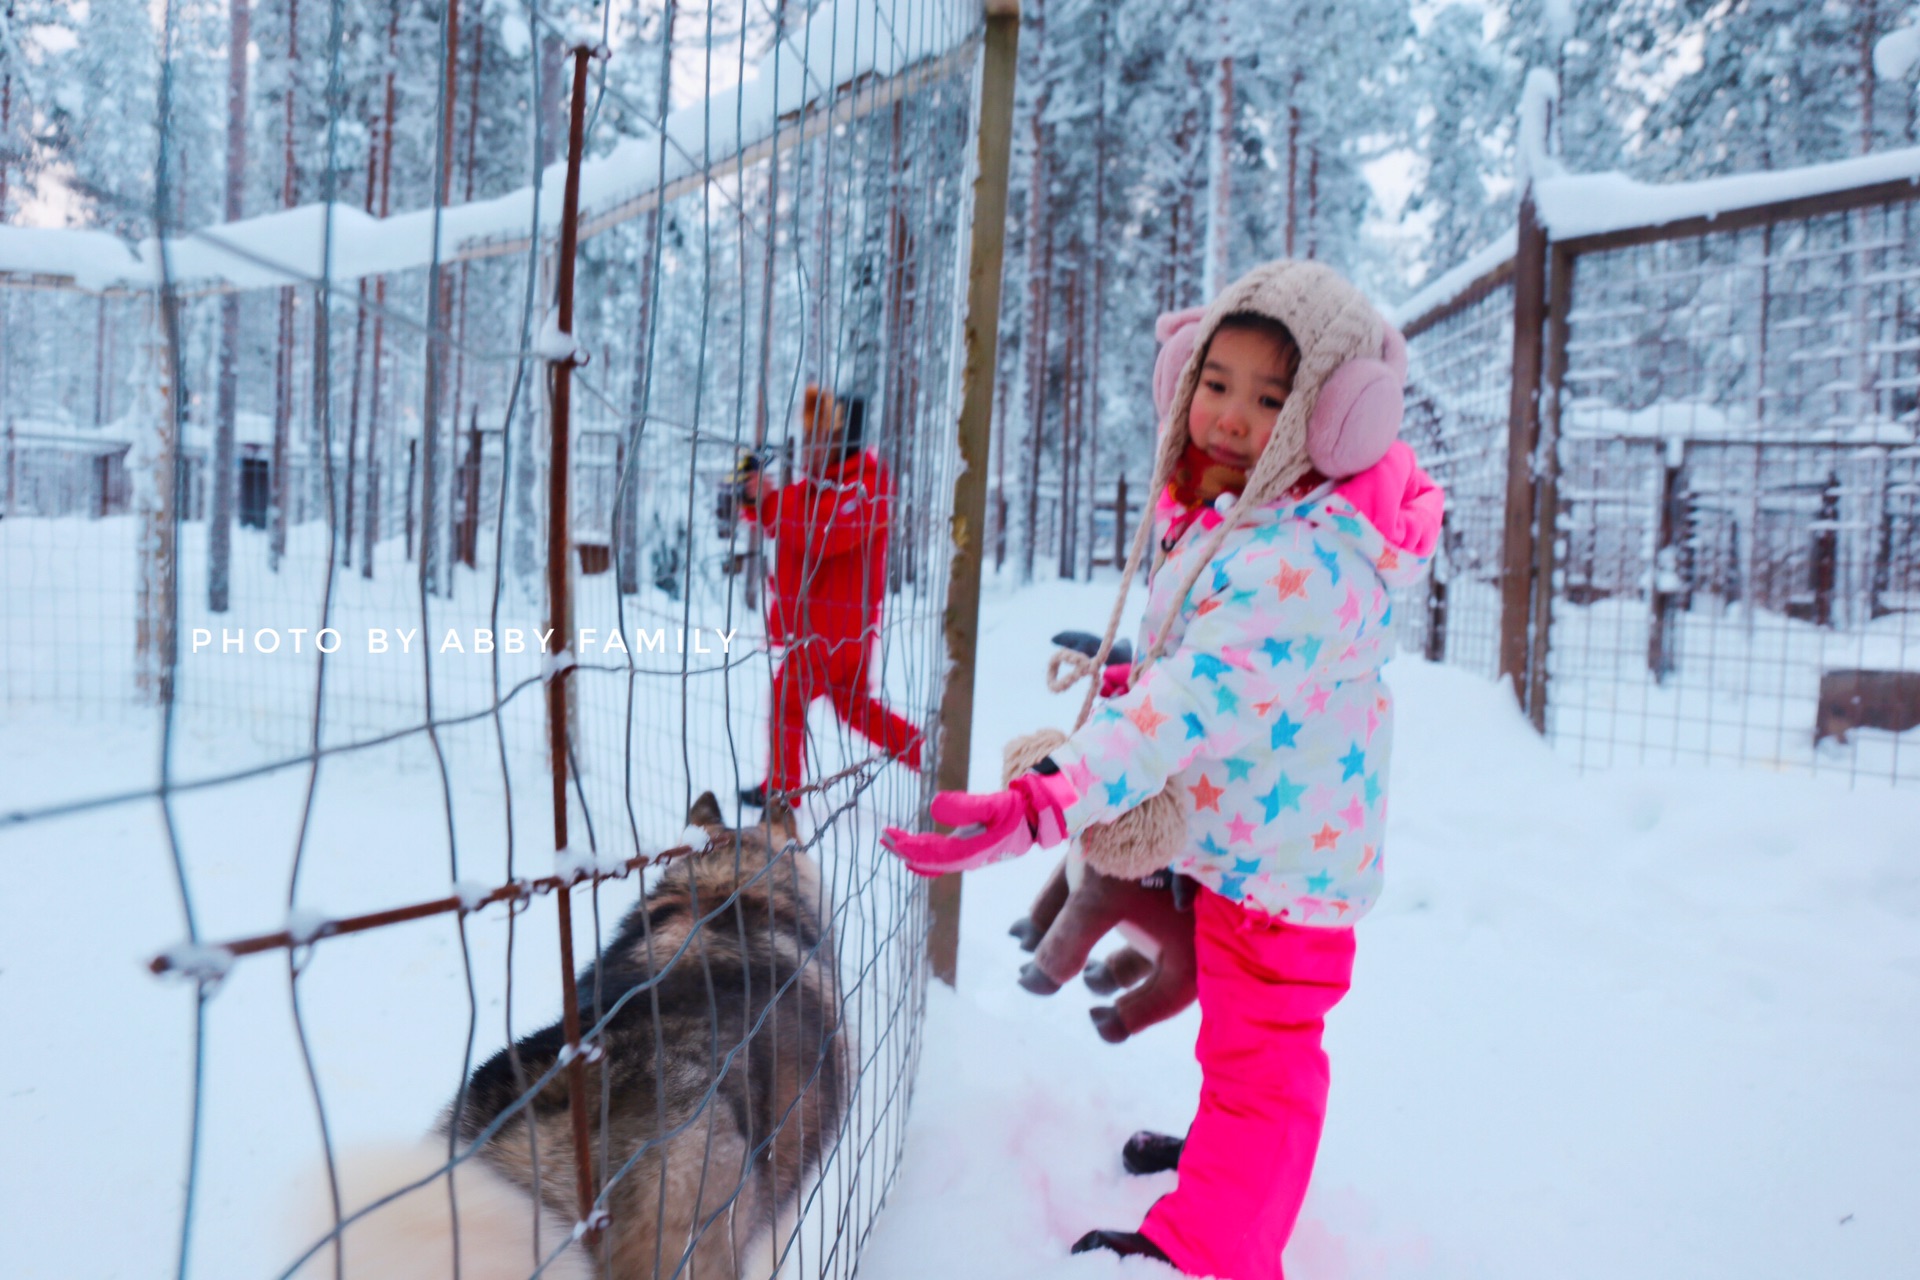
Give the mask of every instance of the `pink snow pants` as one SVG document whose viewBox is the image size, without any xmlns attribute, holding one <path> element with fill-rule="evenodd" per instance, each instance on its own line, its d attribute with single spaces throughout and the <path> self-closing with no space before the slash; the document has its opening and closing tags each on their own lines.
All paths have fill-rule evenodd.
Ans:
<svg viewBox="0 0 1920 1280">
<path fill-rule="evenodd" d="M 1281 1257 L 1305 1198 L 1324 1121 L 1329 1082 L 1328 1060 L 1322 1048 L 1323 1017 L 1349 989 L 1355 946 L 1353 930 L 1293 925 L 1238 906 L 1204 889 L 1195 904 L 1198 996 L 1203 1018 L 1195 1052 L 1204 1074 L 1199 1106 L 1178 1165 L 1178 1188 L 1155 1203 L 1140 1229 L 1186 1274 L 1232 1280 L 1283 1280 Z"/>
</svg>

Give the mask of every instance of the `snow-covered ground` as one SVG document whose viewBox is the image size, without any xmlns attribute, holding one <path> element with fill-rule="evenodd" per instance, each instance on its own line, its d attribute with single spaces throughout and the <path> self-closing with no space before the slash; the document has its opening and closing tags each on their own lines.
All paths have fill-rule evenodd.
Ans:
<svg viewBox="0 0 1920 1280">
<path fill-rule="evenodd" d="M 1399 700 L 1391 874 L 1385 902 L 1363 925 L 1354 991 L 1328 1023 L 1335 1089 L 1317 1177 L 1290 1259 L 1295 1280 L 1421 1277 L 1894 1277 L 1920 1256 L 1920 1096 L 1919 794 L 1757 769 L 1576 772 L 1533 736 L 1498 685 L 1403 658 L 1390 672 Z M 180 933 L 172 876 L 150 803 L 0 829 L 0 1029 L 0 1234 L 9 1278 L 65 1280 L 172 1275 L 186 1139 L 192 991 L 148 977 L 141 962 Z M 1065 1254 L 1089 1226 L 1131 1226 L 1171 1178 L 1126 1179 L 1116 1153 L 1133 1128 L 1184 1126 L 1197 1089 L 1192 1012 L 1117 1049 L 1094 1037 L 1078 987 L 1043 1001 L 1012 984 L 1022 956 L 1005 933 L 1050 867 L 1040 856 L 967 878 L 958 992 L 932 991 L 902 1171 L 859 1269 L 872 1280 L 1149 1276 L 1155 1266 Z M 460 937 L 449 918 L 322 944 L 300 991 L 338 1142 L 419 1132 L 446 1099 L 463 1066 L 469 1009 Z M 290 1019 L 286 964 L 268 957 L 241 964 L 207 1006 L 209 1076 L 194 1276 L 272 1275 L 275 1197 L 320 1141 Z M 441 784 L 422 744 L 331 758 L 322 772 L 301 901 L 339 914 L 444 894 L 449 874 Z M 206 934 L 224 937 L 277 923 L 306 774 L 291 769 L 174 806 Z M 991 782 L 1001 741 L 1047 722 L 1067 724 L 1077 702 L 1045 693 L 1042 670 L 1051 631 L 1104 619 L 1112 584 L 987 588 L 974 782 Z M 154 739 L 140 715 L 77 720 L 28 707 L 0 711 L 0 810 L 152 774 Z M 557 991 L 551 898 L 521 917 L 512 971 L 517 1029 L 549 1020 Z M 479 1055 L 497 1047 L 506 1029 L 505 923 L 482 914 L 470 921 Z M 499 782 L 477 765 L 456 772 L 452 797 L 467 866 L 499 870 Z M 515 782 L 522 873 L 546 871 L 537 758 Z M 258 744 L 211 730 L 190 745 L 206 768 L 256 759 Z M 871 847 L 838 838 L 843 887 L 869 875 Z M 914 780 L 888 769 L 872 805 L 909 804 Z M 602 891 L 608 921 L 636 892 L 630 881 Z M 880 1117 L 876 1149 L 891 1147 L 891 1118 Z M 885 1024 L 876 1000 L 865 1040 Z"/>
<path fill-rule="evenodd" d="M 1389 668 L 1398 701 L 1391 868 L 1384 902 L 1362 925 L 1354 990 L 1327 1025 L 1334 1091 L 1315 1183 L 1287 1261 L 1294 1280 L 1424 1277 L 1736 1277 L 1838 1280 L 1912 1275 L 1920 1246 L 1920 880 L 1920 795 L 1766 770 L 1625 769 L 1581 775 L 1532 735 L 1500 685 L 1404 658 Z M 935 992 L 902 1178 L 868 1248 L 861 1274 L 875 1280 L 1166 1275 L 1157 1265 L 1065 1253 L 1090 1226 L 1131 1227 L 1173 1178 L 1123 1175 L 1118 1147 L 1134 1128 L 1182 1129 L 1196 1098 L 1195 1010 L 1116 1049 L 1098 1041 L 1083 1011 L 1096 1001 L 1077 987 L 1043 1000 L 1013 985 L 1023 955 L 1006 933 L 1051 866 L 1040 855 L 967 878 L 958 993 Z M 1106 589 L 1058 586 L 988 601 L 977 743 L 991 745 L 1074 709 L 1044 692 L 1039 661 L 1053 627 L 1105 616 Z M 991 760 L 979 759 L 974 784 L 990 783 Z"/>
</svg>

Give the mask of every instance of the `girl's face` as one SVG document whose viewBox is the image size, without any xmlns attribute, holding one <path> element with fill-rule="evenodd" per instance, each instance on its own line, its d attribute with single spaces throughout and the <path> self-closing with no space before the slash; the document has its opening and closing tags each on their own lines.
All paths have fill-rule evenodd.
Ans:
<svg viewBox="0 0 1920 1280">
<path fill-rule="evenodd" d="M 1191 441 L 1217 463 L 1242 471 L 1250 471 L 1263 453 L 1293 382 L 1295 361 L 1275 338 L 1257 330 L 1231 328 L 1219 330 L 1210 341 L 1187 420 Z"/>
</svg>

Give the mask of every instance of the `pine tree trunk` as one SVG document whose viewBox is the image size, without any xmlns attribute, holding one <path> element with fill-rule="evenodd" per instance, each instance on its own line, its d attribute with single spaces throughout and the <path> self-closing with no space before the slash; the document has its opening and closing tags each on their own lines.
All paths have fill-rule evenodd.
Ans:
<svg viewBox="0 0 1920 1280">
<path fill-rule="evenodd" d="M 479 79 L 483 52 L 482 41 L 485 23 L 476 21 L 472 25 L 473 34 L 463 164 L 463 201 L 472 203 L 475 187 L 477 125 L 479 110 Z M 459 266 L 457 282 L 457 320 L 455 333 L 452 411 L 449 421 L 456 437 L 465 411 L 465 384 L 469 278 L 470 264 L 464 261 Z M 477 552 L 477 533 L 463 533 L 466 503 L 449 501 L 449 546 L 456 548 L 456 558 L 471 568 L 476 567 L 477 556 L 469 556 L 469 547 Z M 466 469 L 450 453 L 449 466 L 464 478 Z M 456 483 L 454 493 L 460 492 Z"/>
<path fill-rule="evenodd" d="M 1298 158 L 1301 121 L 1297 98 L 1302 75 L 1296 71 L 1292 79 L 1288 112 L 1285 228 L 1284 235 L 1285 257 L 1292 258 L 1295 252 L 1297 226 Z"/>
<path fill-rule="evenodd" d="M 446 401 L 447 364 L 451 353 L 446 338 L 451 319 L 451 284 L 453 276 L 437 256 L 428 273 L 429 323 L 426 338 L 420 457 L 419 570 L 426 592 L 451 597 L 454 574 L 442 561 L 443 542 L 440 531 L 443 407 Z M 454 137 L 458 92 L 459 0 L 448 0 L 445 12 L 445 64 L 440 73 L 443 92 L 438 128 L 435 194 L 436 205 L 443 208 L 449 201 L 454 161 Z M 449 447 L 445 452 L 449 459 L 455 452 Z"/>
<path fill-rule="evenodd" d="M 379 453 L 386 279 L 383 274 L 374 281 L 375 308 L 369 378 L 366 494 L 361 566 L 362 578 L 372 580 L 375 568 L 375 550 L 380 534 L 383 470 Z M 396 92 L 395 72 L 400 0 L 390 0 L 383 115 L 380 131 L 380 179 L 379 216 L 384 219 L 390 212 Z"/>
<path fill-rule="evenodd" d="M 909 325 L 908 274 L 912 240 L 905 213 L 899 202 L 904 180 L 903 145 L 904 103 L 896 100 L 889 114 L 889 149 L 887 169 L 885 264 L 882 311 L 885 340 L 881 367 L 880 421 L 886 424 L 882 448 L 895 485 L 894 538 L 887 564 L 888 590 L 896 593 L 913 575 L 915 553 L 922 540 L 916 536 L 902 536 L 905 526 L 917 520 L 919 505 L 908 500 L 913 482 L 912 453 L 908 445 Z"/>
<path fill-rule="evenodd" d="M 340 545 L 343 567 L 352 568 L 359 478 L 359 432 L 368 322 L 368 283 L 363 277 L 358 283 L 354 342 L 349 401 L 349 426 L 346 456 L 347 469 L 343 502 L 344 526 Z M 378 150 L 369 144 L 363 210 L 370 215 L 374 214 L 378 177 Z M 370 140 L 375 131 L 369 130 Z"/>
<path fill-rule="evenodd" d="M 1042 215 L 1037 230 L 1036 254 L 1030 277 L 1028 329 L 1028 432 L 1025 527 L 1022 555 L 1022 582 L 1032 581 L 1039 538 L 1038 513 L 1038 494 L 1045 420 L 1052 279 L 1052 218 Z M 1044 209 L 1045 144 L 1036 139 L 1035 170 L 1041 177 L 1036 183 L 1036 207 Z"/>
<path fill-rule="evenodd" d="M 4 71 L 0 73 L 0 224 L 6 223 L 8 211 L 10 160 L 13 150 L 11 138 L 12 65 L 10 58 Z M 16 7 L 15 0 L 8 0 L 5 11 L 6 24 L 9 31 L 13 29 Z"/>
<path fill-rule="evenodd" d="M 1209 215 L 1203 285 L 1203 298 L 1210 300 L 1229 282 L 1231 232 L 1230 209 L 1231 162 L 1234 115 L 1233 59 L 1228 55 L 1219 60 L 1213 98 L 1214 126 L 1211 151 Z M 1223 3 L 1221 9 L 1223 16 L 1230 11 Z"/>
<path fill-rule="evenodd" d="M 1089 346 L 1089 401 L 1085 479 L 1086 524 L 1084 561 L 1089 580 L 1096 555 L 1097 495 L 1099 479 L 1102 325 L 1104 300 L 1106 211 L 1104 198 L 1107 170 L 1108 130 L 1106 90 L 1111 32 L 1111 5 L 1102 5 L 1098 68 L 1095 181 L 1092 232 L 1088 241 L 1092 248 L 1093 270 L 1092 295 L 1087 323 Z"/>
<path fill-rule="evenodd" d="M 755 383 L 753 446 L 756 456 L 764 450 L 769 430 L 769 379 L 771 375 L 771 347 L 775 268 L 779 228 L 779 196 L 781 168 L 777 118 L 774 122 L 772 153 L 767 164 L 767 230 L 763 247 L 761 278 L 760 338 Z M 748 546 L 744 571 L 743 600 L 748 610 L 759 607 L 765 538 L 759 521 L 752 521 L 747 530 Z M 787 0 L 776 0 L 774 7 L 774 47 L 778 48 L 785 35 Z M 637 506 L 633 538 L 637 547 Z"/>
<path fill-rule="evenodd" d="M 1309 259 L 1317 257 L 1318 209 L 1318 145 L 1309 143 L 1307 233 L 1305 256 Z"/>
<path fill-rule="evenodd" d="M 1175 134 L 1173 152 L 1182 159 L 1188 176 L 1176 181 L 1173 193 L 1173 255 L 1167 310 L 1186 305 L 1185 274 L 1193 261 L 1193 244 L 1198 226 L 1191 157 L 1195 154 L 1196 139 L 1204 142 L 1207 134 L 1196 105 L 1205 98 L 1201 64 L 1189 58 L 1184 64 L 1190 91 Z"/>
<path fill-rule="evenodd" d="M 630 427 L 626 434 L 625 473 L 618 487 L 619 499 L 614 513 L 619 589 L 625 595 L 640 591 L 638 451 L 644 417 L 649 406 L 658 248 L 663 212 L 657 201 L 643 222 L 633 378 L 630 393 Z M 765 444 L 766 432 L 766 375 L 772 284 L 772 242 L 778 214 L 770 211 L 767 256 L 763 265 L 762 338 L 761 374 L 755 433 L 756 450 Z M 664 124 L 671 107 L 671 74 L 678 6 L 676 0 L 667 0 L 662 19 L 660 62 L 656 99 L 656 119 Z M 778 157 L 770 161 L 776 194 Z M 750 589 L 758 574 L 750 567 L 748 574 Z"/>
<path fill-rule="evenodd" d="M 102 294 L 96 301 L 93 390 L 93 423 L 95 427 L 103 427 L 106 421 L 104 400 L 106 373 L 106 298 Z"/>
<path fill-rule="evenodd" d="M 1862 155 L 1870 153 L 1873 148 L 1875 128 L 1875 73 L 1873 63 L 1873 48 L 1878 25 L 1878 0 L 1863 0 L 1858 20 L 1860 93 L 1860 131 L 1859 148 Z"/>
<path fill-rule="evenodd" d="M 1065 297 L 1061 450 L 1059 473 L 1060 494 L 1057 575 L 1067 580 L 1073 577 L 1074 532 L 1078 513 L 1074 501 L 1077 492 L 1080 334 L 1079 329 L 1080 273 L 1076 270 L 1069 273 L 1064 284 Z"/>
<path fill-rule="evenodd" d="M 1006 459 L 1008 449 L 1007 430 L 1009 387 L 1013 379 L 1008 376 L 997 377 L 995 386 L 996 408 L 994 418 L 997 438 L 993 449 L 996 469 L 991 517 L 994 529 L 994 566 L 997 572 L 1004 569 L 1007 551 L 1007 529 L 1009 522 L 1009 505 L 1007 495 Z"/>
<path fill-rule="evenodd" d="M 1025 406 L 1027 421 L 1024 533 L 1022 542 L 1021 581 L 1032 581 L 1040 532 L 1038 524 L 1039 484 L 1046 403 L 1047 348 L 1050 322 L 1049 307 L 1052 279 L 1052 221 L 1047 192 L 1050 175 L 1051 133 L 1044 122 L 1051 98 L 1051 82 L 1044 82 L 1032 109 L 1032 141 L 1027 240 L 1028 294 L 1024 328 L 1025 350 Z M 1038 65 L 1045 67 L 1044 4 L 1034 5 L 1032 24 Z"/>
<path fill-rule="evenodd" d="M 269 569 L 277 573 L 287 548 L 289 487 L 287 474 L 290 442 L 294 327 L 293 323 L 294 289 L 288 286 L 279 290 L 279 300 L 275 368 L 275 393 L 269 493 Z M 283 208 L 293 209 L 298 192 L 294 140 L 300 54 L 298 38 L 298 0 L 288 0 L 288 42 L 283 143 Z"/>
</svg>

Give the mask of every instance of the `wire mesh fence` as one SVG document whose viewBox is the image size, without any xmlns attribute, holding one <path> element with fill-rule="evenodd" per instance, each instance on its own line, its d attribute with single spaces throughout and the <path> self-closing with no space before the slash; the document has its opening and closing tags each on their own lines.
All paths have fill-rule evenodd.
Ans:
<svg viewBox="0 0 1920 1280">
<path fill-rule="evenodd" d="M 1409 326 L 1409 373 L 1403 434 L 1448 496 L 1442 535 L 1427 581 L 1402 590 L 1395 611 L 1403 647 L 1492 676 L 1499 671 L 1500 601 L 1507 477 L 1509 371 L 1513 321 L 1513 286 L 1504 279 Z"/>
<path fill-rule="evenodd" d="M 1920 312 L 1910 190 L 1841 187 L 1829 194 L 1657 227 L 1625 227 L 1557 241 L 1543 234 L 1533 308 L 1520 308 L 1513 257 L 1411 318 L 1408 434 L 1449 492 L 1448 527 L 1431 586 L 1402 602 L 1402 643 L 1438 658 L 1511 677 L 1537 723 L 1580 765 L 1723 761 L 1908 783 L 1920 778 L 1911 731 L 1920 726 L 1920 624 L 1915 623 L 1916 467 L 1920 467 Z M 1514 537 L 1510 494 L 1526 495 Z"/>
<path fill-rule="evenodd" d="M 99 1010 L 75 1070 L 30 1080 L 46 1100 L 30 1145 L 80 1152 L 114 1124 L 115 1185 L 63 1157 L 17 1218 L 61 1234 L 21 1242 L 22 1255 L 152 1272 L 163 1239 L 177 1275 L 333 1275 L 336 1238 L 354 1275 L 382 1258 L 381 1224 L 411 1215 L 439 1243 L 403 1265 L 467 1275 L 851 1275 L 899 1159 L 926 982 L 927 893 L 874 838 L 924 805 L 948 656 L 944 633 L 982 29 L 979 6 L 941 0 L 707 9 L 674 64 L 703 94 L 663 116 L 633 108 L 583 45 L 573 324 L 557 323 L 564 178 L 535 130 L 519 190 L 377 219 L 330 201 L 211 229 L 156 222 L 133 270 L 92 258 L 4 290 L 7 487 L 0 513 L 0 838 L 31 855 L 109 857 L 114 871 L 85 902 L 48 884 L 10 889 L 8 965 L 31 990 L 83 990 Z M 770 606 L 821 599 L 835 573 L 867 607 L 830 675 L 800 679 L 804 778 L 773 779 L 777 683 L 809 638 Z M 808 455 L 804 402 L 815 385 L 861 430 L 837 460 Z M 174 51 L 161 90 L 226 75 L 226 61 Z M 113 1225 L 75 1241 L 62 1205 L 113 1199 Z M 555 92 L 535 40 L 510 67 L 534 103 Z M 880 532 L 839 551 L 835 521 L 857 497 Z M 127 949 L 141 945 L 182 985 L 126 982 Z M 789 791 L 793 821 L 734 799 L 768 780 Z M 901 715 L 918 740 L 881 742 L 876 706 Z M 611 135 L 617 104 L 651 130 L 637 141 Z M 746 456 L 769 481 L 759 506 L 743 499 Z M 115 940 L 101 955 L 71 944 L 95 925 Z M 348 8 L 334 3 L 325 21 L 336 57 Z M 424 125 L 452 120 L 445 77 Z M 742 518 L 778 501 L 799 523 Z M 440 51 L 463 48 L 443 6 Z"/>
<path fill-rule="evenodd" d="M 1920 260 L 1913 243 L 1911 202 L 1767 219 L 1758 226 L 1581 252 L 1574 258 L 1557 458 L 1558 568 L 1548 674 L 1553 731 L 1582 761 L 1724 759 L 1914 781 L 1920 773 L 1901 732 L 1918 720 L 1898 686 L 1919 681 L 1920 623 L 1914 612 L 1916 549 L 1913 513 L 1920 378 Z M 1887 692 L 1856 687 L 1870 671 Z"/>
</svg>

